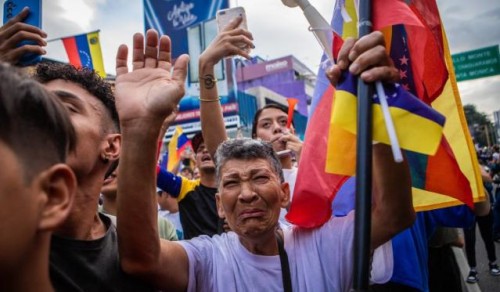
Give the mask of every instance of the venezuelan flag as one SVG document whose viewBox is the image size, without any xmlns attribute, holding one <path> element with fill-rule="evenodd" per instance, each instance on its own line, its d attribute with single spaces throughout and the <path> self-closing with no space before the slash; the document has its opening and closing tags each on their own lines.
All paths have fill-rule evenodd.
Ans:
<svg viewBox="0 0 500 292">
<path fill-rule="evenodd" d="M 169 143 L 168 150 L 167 170 L 171 172 L 173 171 L 175 166 L 179 164 L 181 154 L 186 148 L 188 145 L 192 145 L 189 139 L 183 132 L 182 127 L 176 126 L 175 131 Z"/>
<path fill-rule="evenodd" d="M 410 163 L 413 189 L 413 203 L 416 210 L 420 211 L 465 204 L 472 207 L 472 202 L 483 200 L 482 184 L 474 148 L 469 135 L 456 83 L 446 38 L 435 0 L 415 0 L 408 4 L 397 0 L 373 0 L 373 28 L 384 33 L 387 49 L 400 73 L 401 85 L 389 89 L 390 98 L 393 92 L 405 94 L 388 100 L 400 142 Z M 324 75 L 324 68 L 320 68 L 307 130 L 295 188 L 294 199 L 286 218 L 293 223 L 307 228 L 322 225 L 331 215 L 331 204 L 336 193 L 355 171 L 356 150 L 355 127 L 355 93 L 350 80 L 347 76 L 335 91 Z M 335 33 L 335 38 L 357 37 L 357 8 L 353 0 L 338 0 L 336 4 L 331 24 Z M 374 121 L 374 139 L 387 143 L 384 124 Z M 374 119 L 379 116 L 379 106 L 375 98 L 374 109 Z M 413 137 L 411 132 L 422 126 L 424 131 Z M 417 97 L 420 101 L 408 97 L 407 91 Z M 334 43 L 334 56 L 339 45 Z M 444 128 L 442 115 L 447 119 Z M 310 176 L 315 177 L 314 183 L 310 182 Z"/>
<path fill-rule="evenodd" d="M 99 37 L 99 31 L 95 31 L 89 33 L 68 37 L 62 38 L 65 49 L 69 59 L 70 64 L 78 68 L 85 67 L 93 69 L 102 77 L 106 77 L 106 73 L 104 69 L 103 59 L 102 54 Z"/>
</svg>

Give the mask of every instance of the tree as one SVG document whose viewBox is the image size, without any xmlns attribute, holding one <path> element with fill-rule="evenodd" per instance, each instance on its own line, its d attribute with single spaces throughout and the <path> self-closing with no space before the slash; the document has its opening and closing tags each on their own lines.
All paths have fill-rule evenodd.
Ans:
<svg viewBox="0 0 500 292">
<path fill-rule="evenodd" d="M 469 130 L 476 144 L 477 142 L 481 146 L 488 146 L 492 145 L 492 141 L 496 141 L 494 136 L 494 128 L 492 123 L 489 117 L 483 112 L 478 112 L 475 105 L 468 104 L 463 107 L 466 118 L 469 128 Z"/>
</svg>

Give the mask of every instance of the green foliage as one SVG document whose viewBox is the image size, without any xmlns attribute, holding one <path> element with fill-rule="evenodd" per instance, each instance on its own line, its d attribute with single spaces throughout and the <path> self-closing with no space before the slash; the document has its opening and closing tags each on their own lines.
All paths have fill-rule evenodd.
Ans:
<svg viewBox="0 0 500 292">
<path fill-rule="evenodd" d="M 477 142 L 482 146 L 489 146 L 494 141 L 494 127 L 489 117 L 483 112 L 478 112 L 475 105 L 469 104 L 463 106 L 465 115 L 469 128 L 471 134 L 475 142 Z"/>
</svg>

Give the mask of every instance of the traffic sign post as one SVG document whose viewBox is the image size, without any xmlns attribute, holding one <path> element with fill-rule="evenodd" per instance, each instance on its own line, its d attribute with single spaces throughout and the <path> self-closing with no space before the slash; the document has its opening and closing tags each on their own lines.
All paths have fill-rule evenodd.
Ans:
<svg viewBox="0 0 500 292">
<path fill-rule="evenodd" d="M 497 75 L 500 75 L 500 64 L 499 45 L 488 47 L 451 55 L 455 69 L 456 81 L 462 81 Z"/>
</svg>

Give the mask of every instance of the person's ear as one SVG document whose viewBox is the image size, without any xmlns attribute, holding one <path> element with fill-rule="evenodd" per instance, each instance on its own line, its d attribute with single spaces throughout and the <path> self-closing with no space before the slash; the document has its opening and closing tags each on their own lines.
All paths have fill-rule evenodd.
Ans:
<svg viewBox="0 0 500 292">
<path fill-rule="evenodd" d="M 41 203 L 39 224 L 38 227 L 39 230 L 53 230 L 63 223 L 70 212 L 76 191 L 77 185 L 76 177 L 70 167 L 63 163 L 54 165 L 40 175 L 40 186 L 39 191 L 43 198 L 40 202 Z"/>
<path fill-rule="evenodd" d="M 220 193 L 217 192 L 215 196 L 216 200 L 217 210 L 219 218 L 225 218 L 225 213 L 222 204 L 221 200 Z"/>
<path fill-rule="evenodd" d="M 102 148 L 101 155 L 102 161 L 106 163 L 109 161 L 116 161 L 119 157 L 119 156 L 121 149 L 121 134 L 115 133 L 113 134 L 109 134 L 107 135 Z"/>
<path fill-rule="evenodd" d="M 283 182 L 281 185 L 281 207 L 284 208 L 288 208 L 290 201 L 290 188 L 288 183 L 287 182 Z"/>
</svg>

